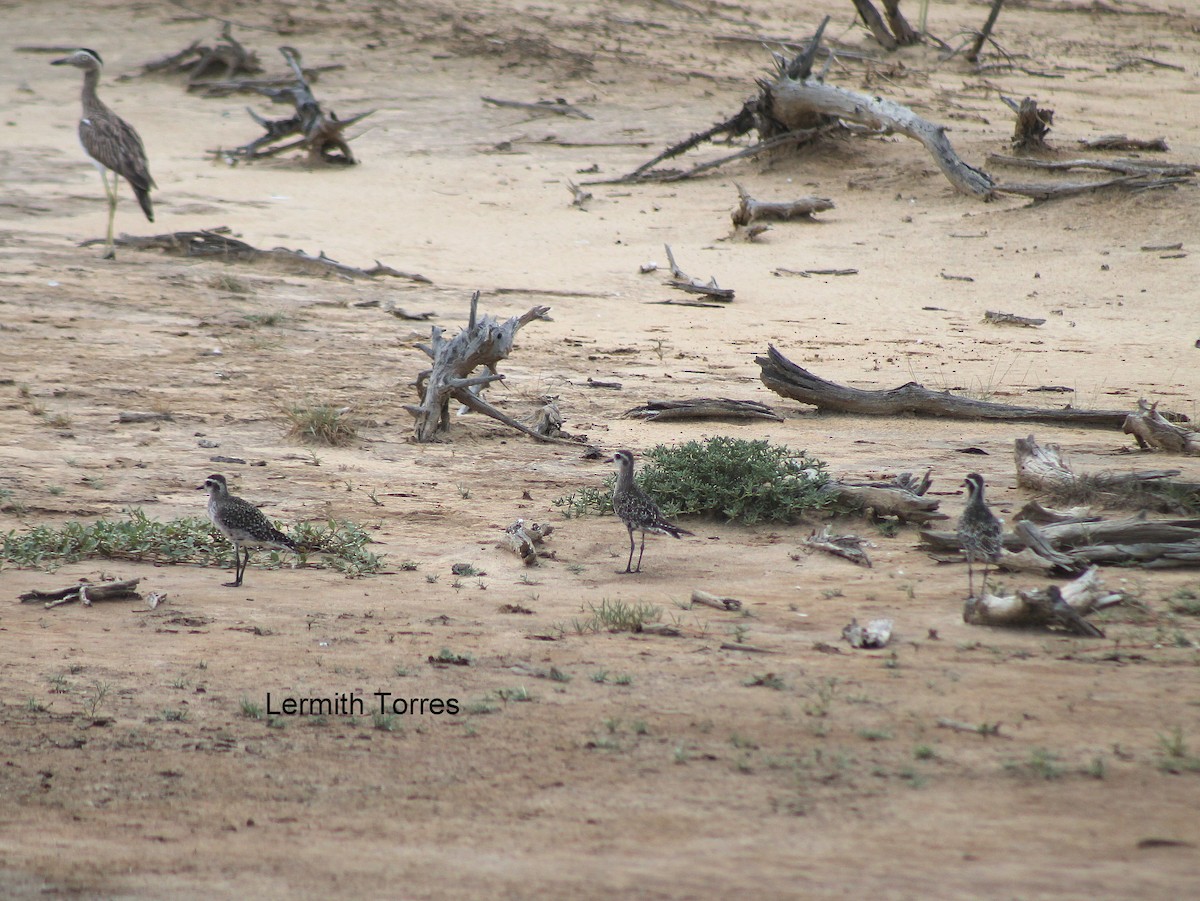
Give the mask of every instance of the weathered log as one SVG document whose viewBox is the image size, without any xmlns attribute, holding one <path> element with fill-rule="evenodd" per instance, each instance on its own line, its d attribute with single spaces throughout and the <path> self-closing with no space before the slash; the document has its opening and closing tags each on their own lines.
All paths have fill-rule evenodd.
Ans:
<svg viewBox="0 0 1200 901">
<path fill-rule="evenodd" d="M 665 251 L 672 275 L 667 284 L 688 293 L 700 294 L 715 300 L 726 302 L 732 302 L 735 296 L 734 290 L 721 288 L 717 283 L 715 277 L 711 277 L 707 283 L 689 276 L 678 266 L 670 245 L 664 245 Z"/>
<path fill-rule="evenodd" d="M 985 42 L 989 40 L 992 31 L 998 18 L 1004 0 L 993 0 L 989 15 L 966 56 L 967 60 L 972 63 L 977 62 L 978 56 Z"/>
<path fill-rule="evenodd" d="M 1065 490 L 1086 487 L 1101 491 L 1119 489 L 1161 481 L 1179 474 L 1181 470 L 1150 470 L 1121 473 L 1097 473 L 1081 476 L 1075 473 L 1063 457 L 1062 448 L 1054 443 L 1039 445 L 1034 436 L 1022 439 L 1015 439 L 1014 452 L 1018 484 L 1031 490 L 1061 492 Z"/>
<path fill-rule="evenodd" d="M 490 315 L 477 319 L 479 291 L 472 295 L 468 326 L 448 341 L 443 337 L 444 329 L 439 326 L 432 327 L 430 344 L 417 346 L 433 360 L 432 368 L 419 374 L 416 383 L 421 405 L 405 405 L 405 409 L 415 417 L 413 440 L 421 444 L 441 440 L 449 431 L 450 418 L 449 411 L 450 400 L 455 399 L 473 411 L 482 413 L 539 440 L 551 442 L 572 443 L 562 439 L 540 434 L 490 405 L 479 396 L 478 390 L 491 382 L 504 380 L 495 367 L 511 353 L 517 331 L 534 320 L 548 320 L 549 307 L 535 306 L 519 317 L 513 317 L 502 324 Z M 487 375 L 472 375 L 480 368 L 487 369 Z"/>
<path fill-rule="evenodd" d="M 914 382 L 889 390 L 865 390 L 843 386 L 824 380 L 789 360 L 772 345 L 766 355 L 755 358 L 761 369 L 760 378 L 766 386 L 780 395 L 814 406 L 823 411 L 871 415 L 891 415 L 912 414 L 929 416 L 1000 421 L 1030 421 L 1067 425 L 1118 428 L 1124 421 L 1128 411 L 1083 410 L 1071 408 L 1053 409 L 1019 406 L 976 400 L 944 392 L 934 392 Z"/>
<path fill-rule="evenodd" d="M 521 558 L 526 566 L 535 566 L 540 564 L 539 548 L 547 537 L 555 530 L 552 524 L 527 523 L 523 519 L 519 518 L 505 529 L 505 543 L 507 547 Z"/>
<path fill-rule="evenodd" d="M 1180 427 L 1168 421 L 1157 412 L 1158 403 L 1150 404 L 1144 399 L 1139 399 L 1137 411 L 1127 416 L 1122 428 L 1123 433 L 1133 435 L 1142 450 L 1152 449 L 1189 455 L 1200 455 L 1200 433 Z"/>
<path fill-rule="evenodd" d="M 225 22 L 220 36 L 213 46 L 201 45 L 199 40 L 194 41 L 180 52 L 143 65 L 143 74 L 159 73 L 176 74 L 186 74 L 189 87 L 198 83 L 216 78 L 229 79 L 241 74 L 256 74 L 263 71 L 256 53 L 245 48 L 232 34 L 230 22 Z"/>
<path fill-rule="evenodd" d="M 846 559 L 855 564 L 868 568 L 872 568 L 872 563 L 865 550 L 865 546 L 873 546 L 869 541 L 854 535 L 832 535 L 828 526 L 818 532 L 814 530 L 804 542 L 804 547 L 825 552 Z"/>
<path fill-rule="evenodd" d="M 87 606 L 96 601 L 140 599 L 141 595 L 135 590 L 141 579 L 140 578 L 97 584 L 83 580 L 73 585 L 60 589 L 45 591 L 34 589 L 19 595 L 19 602 L 24 603 L 44 602 L 47 609 L 80 600 Z"/>
<path fill-rule="evenodd" d="M 687 400 L 654 400 L 628 410 L 622 415 L 627 417 L 655 421 L 706 419 L 727 419 L 766 420 L 783 422 L 784 418 L 768 406 L 759 402 L 721 398 L 698 398 Z"/>
<path fill-rule="evenodd" d="M 1148 176 L 1176 176 L 1185 177 L 1195 174 L 1200 168 L 1196 164 L 1178 163 L 1160 163 L 1148 160 L 1120 158 L 1109 160 L 1083 159 L 1051 160 L 1017 157 L 993 153 L 988 156 L 989 163 L 1025 168 L 1053 171 L 1067 171 L 1073 169 L 1080 169 L 1115 172 L 1125 175 Z"/>
<path fill-rule="evenodd" d="M 1052 585 L 1044 589 L 1019 590 L 1015 595 L 1001 596 L 986 594 L 968 599 L 964 605 L 963 616 L 965 622 L 976 625 L 1028 628 L 1060 628 L 1077 635 L 1089 637 L 1104 637 L 1104 632 L 1083 618 L 1091 612 L 1124 601 L 1124 593 L 1110 591 L 1105 588 L 1096 567 L 1091 567 L 1079 577 L 1062 588 Z"/>
<path fill-rule="evenodd" d="M 913 522 L 922 523 L 934 520 L 946 520 L 948 516 L 937 511 L 940 502 L 936 499 L 919 495 L 899 486 L 889 486 L 874 484 L 862 485 L 834 482 L 828 488 L 836 497 L 840 504 L 861 508 L 875 518 L 894 516 L 902 522 Z"/>
<path fill-rule="evenodd" d="M 763 86 L 763 103 L 772 118 L 789 128 L 801 127 L 801 123 L 811 121 L 814 116 L 831 117 L 857 123 L 879 131 L 900 133 L 920 142 L 929 152 L 948 180 L 960 192 L 987 200 L 994 196 L 995 184 L 987 173 L 964 162 L 954 150 L 942 126 L 924 120 L 909 108 L 893 101 L 832 86 L 815 79 L 799 80 L 782 78 Z"/>
<path fill-rule="evenodd" d="M 855 617 L 842 631 L 842 636 L 853 647 L 857 649 L 877 649 L 885 647 L 891 639 L 893 624 L 893 620 L 884 618 L 872 620 L 865 626 L 860 625 Z"/>
<path fill-rule="evenodd" d="M 1044 325 L 1047 319 L 1026 317 L 1011 313 L 985 310 L 984 321 L 994 325 L 1007 325 L 1031 328 Z"/>
<path fill-rule="evenodd" d="M 882 17 L 871 0 L 852 0 L 855 9 L 861 19 L 876 40 L 885 50 L 892 51 L 898 48 L 898 42 L 889 30 Z"/>
<path fill-rule="evenodd" d="M 810 196 L 791 201 L 760 201 L 750 196 L 740 184 L 735 184 L 739 194 L 740 202 L 739 207 L 730 215 L 734 226 L 746 226 L 755 221 L 764 220 L 785 221 L 798 218 L 812 219 L 813 213 L 827 211 L 835 207 L 832 200 Z"/>
<path fill-rule="evenodd" d="M 1001 95 L 1001 100 L 1013 110 L 1016 115 L 1016 123 L 1011 143 L 1015 149 L 1026 151 L 1039 151 L 1047 149 L 1045 138 L 1050 129 L 1054 113 L 1052 109 L 1039 109 L 1035 99 L 1027 97 L 1018 103 L 1010 98 Z"/>
<path fill-rule="evenodd" d="M 1164 138 L 1146 139 L 1130 138 L 1122 134 L 1117 135 L 1105 135 L 1090 139 L 1081 139 L 1077 142 L 1088 149 L 1133 151 L 1167 152 L 1169 148 Z"/>
<path fill-rule="evenodd" d="M 690 601 L 694 604 L 699 604 L 723 611 L 736 611 L 742 609 L 744 603 L 736 598 L 718 596 L 699 589 L 693 589 Z"/>
</svg>

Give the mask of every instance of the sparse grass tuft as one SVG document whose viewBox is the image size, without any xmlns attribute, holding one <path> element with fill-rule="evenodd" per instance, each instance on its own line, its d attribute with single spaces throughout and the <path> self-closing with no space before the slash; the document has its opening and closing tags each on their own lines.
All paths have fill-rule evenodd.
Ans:
<svg viewBox="0 0 1200 901">
<path fill-rule="evenodd" d="M 250 284 L 235 276 L 227 274 L 219 274 L 212 277 L 209 281 L 209 286 L 217 290 L 224 291 L 236 294 L 245 295 L 254 293 L 254 288 Z"/>
<path fill-rule="evenodd" d="M 658 445 L 645 453 L 645 463 L 635 476 L 640 486 L 657 501 L 667 516 L 698 515 L 751 524 L 758 522 L 792 522 L 805 512 L 830 507 L 833 497 L 825 490 L 828 480 L 823 461 L 764 440 L 751 441 L 720 437 L 674 445 Z M 611 474 L 602 488 L 584 488 L 552 502 L 568 517 L 611 512 L 611 490 L 616 476 Z"/>
<path fill-rule="evenodd" d="M 335 407 L 327 405 L 317 405 L 307 406 L 293 405 L 285 410 L 285 414 L 291 422 L 290 435 L 307 444 L 312 444 L 337 447 L 350 444 L 357 438 L 358 430 L 357 418 L 349 407 Z"/>
<path fill-rule="evenodd" d="M 243 717 L 254 719 L 263 719 L 263 706 L 252 701 L 247 696 L 243 696 L 240 701 L 240 711 Z"/>
<path fill-rule="evenodd" d="M 584 620 L 573 619 L 571 626 L 579 634 L 607 631 L 612 632 L 640 632 L 646 623 L 659 621 L 662 616 L 662 608 L 648 603 L 627 603 L 603 598 L 599 606 L 589 603 L 591 616 Z"/>
<path fill-rule="evenodd" d="M 1188 772 L 1200 772 L 1200 758 L 1192 754 L 1184 736 L 1182 726 L 1177 726 L 1168 734 L 1158 734 L 1159 747 L 1163 755 L 1158 764 L 1159 769 L 1166 773 L 1177 774 Z"/>
<path fill-rule="evenodd" d="M 1165 599 L 1172 613 L 1190 616 L 1200 616 L 1200 586 L 1194 587 L 1181 587 Z"/>
</svg>

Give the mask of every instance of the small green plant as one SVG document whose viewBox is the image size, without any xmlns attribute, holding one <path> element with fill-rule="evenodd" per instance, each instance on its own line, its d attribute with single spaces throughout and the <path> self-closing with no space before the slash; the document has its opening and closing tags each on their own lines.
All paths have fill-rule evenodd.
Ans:
<svg viewBox="0 0 1200 901">
<path fill-rule="evenodd" d="M 633 684 L 635 678 L 630 674 L 625 673 L 623 674 L 618 674 L 614 679 L 614 684 L 620 686 L 629 686 Z"/>
<path fill-rule="evenodd" d="M 804 513 L 832 506 L 833 496 L 827 489 L 828 478 L 822 461 L 782 445 L 774 445 L 765 440 L 750 441 L 715 436 L 703 441 L 690 441 L 680 445 L 658 445 L 645 453 L 645 462 L 637 474 L 638 484 L 657 501 L 666 516 L 697 515 L 752 524 L 758 522 L 792 522 Z M 610 512 L 613 475 L 602 488 L 588 487 L 552 501 L 567 517 Z"/>
<path fill-rule="evenodd" d="M 552 681 L 562 683 L 566 683 L 570 682 L 572 677 L 568 674 L 560 670 L 556 667 L 552 666 L 548 673 L 548 678 Z"/>
<path fill-rule="evenodd" d="M 1044 748 L 1039 747 L 1031 749 L 1029 759 L 1024 762 L 1010 762 L 1005 765 L 1008 770 L 1015 773 L 1025 773 L 1047 781 L 1052 781 L 1060 778 L 1067 772 L 1057 755 Z"/>
<path fill-rule="evenodd" d="M 936 750 L 931 746 L 923 744 L 915 747 L 913 757 L 918 760 L 931 760 L 936 759 Z"/>
<path fill-rule="evenodd" d="M 401 727 L 399 723 L 399 717 L 395 714 L 385 714 L 377 712 L 373 714 L 372 722 L 373 728 L 379 731 L 390 732 L 398 731 Z"/>
<path fill-rule="evenodd" d="M 25 707 L 29 712 L 39 713 L 48 711 L 51 706 L 32 696 L 30 696 L 26 702 Z"/>
<path fill-rule="evenodd" d="M 458 482 L 456 486 L 461 499 L 469 499 L 471 496 L 471 488 L 463 482 Z"/>
<path fill-rule="evenodd" d="M 469 666 L 473 664 L 473 658 L 468 654 L 458 654 L 449 649 L 444 647 L 440 651 L 436 657 L 430 657 L 429 662 L 435 666 Z"/>
<path fill-rule="evenodd" d="M 863 728 L 858 731 L 858 735 L 865 740 L 870 741 L 887 741 L 892 739 L 893 735 L 890 730 L 884 729 Z"/>
<path fill-rule="evenodd" d="M 595 683 L 602 684 L 606 682 L 609 674 L 607 670 L 600 670 L 590 674 L 589 678 Z"/>
<path fill-rule="evenodd" d="M 786 687 L 784 681 L 773 673 L 768 672 L 760 675 L 753 675 L 745 680 L 742 684 L 748 687 L 754 687 L 758 686 L 770 688 L 781 692 Z"/>
<path fill-rule="evenodd" d="M 254 719 L 262 719 L 263 715 L 263 706 L 252 701 L 247 696 L 243 696 L 240 701 L 240 712 L 243 717 Z"/>
<path fill-rule="evenodd" d="M 497 689 L 495 693 L 498 699 L 505 703 L 512 702 L 531 702 L 533 698 L 524 686 L 520 686 L 510 689 Z"/>
<path fill-rule="evenodd" d="M 182 674 L 178 676 L 170 683 L 172 688 L 180 690 L 187 688 L 191 681 L 186 676 Z"/>
<path fill-rule="evenodd" d="M 581 564 L 573 563 L 566 566 L 566 570 L 573 575 L 578 575 L 584 572 L 586 568 Z"/>
<path fill-rule="evenodd" d="M 70 686 L 66 674 L 59 673 L 53 676 L 49 677 L 48 681 L 51 687 L 51 693 L 68 693 Z"/>
<path fill-rule="evenodd" d="M 242 295 L 255 293 L 253 287 L 243 280 L 235 276 L 226 274 L 219 274 L 209 279 L 209 285 L 214 289 Z"/>
<path fill-rule="evenodd" d="M 839 682 L 838 677 L 826 677 L 818 682 L 810 683 L 809 688 L 814 696 L 805 707 L 806 715 L 819 718 L 827 716 L 833 700 L 836 695 Z"/>
<path fill-rule="evenodd" d="M 1181 587 L 1166 599 L 1169 607 L 1173 613 L 1189 616 L 1200 616 L 1200 587 Z"/>
<path fill-rule="evenodd" d="M 683 765 L 688 762 L 690 756 L 688 750 L 684 744 L 679 744 L 673 750 L 673 762 L 677 765 Z"/>
<path fill-rule="evenodd" d="M 1167 773 L 1178 774 L 1186 772 L 1200 772 L 1200 758 L 1192 754 L 1184 736 L 1182 727 L 1177 725 L 1169 734 L 1158 734 L 1158 742 L 1163 756 L 1158 765 L 1160 770 Z"/>
<path fill-rule="evenodd" d="M 64 492 L 64 486 L 54 485 L 48 487 L 47 490 L 50 495 L 56 497 L 61 496 Z"/>
<path fill-rule="evenodd" d="M 499 709 L 497 705 L 489 700 L 485 698 L 468 704 L 463 711 L 469 715 L 484 715 L 494 713 Z"/>
<path fill-rule="evenodd" d="M 85 697 L 84 704 L 85 709 L 89 718 L 95 719 L 100 706 L 107 697 L 111 689 L 110 683 L 97 681 L 92 683 L 91 690 Z"/>
<path fill-rule="evenodd" d="M 188 718 L 188 710 L 181 708 L 167 708 L 162 710 L 161 715 L 162 719 L 167 722 L 185 722 Z"/>
<path fill-rule="evenodd" d="M 308 406 L 294 405 L 284 410 L 285 414 L 291 423 L 290 434 L 304 443 L 336 447 L 348 445 L 356 439 L 358 434 L 358 421 L 351 408 L 319 405 Z"/>
<path fill-rule="evenodd" d="M 288 318 L 287 314 L 281 311 L 271 311 L 273 312 L 246 314 L 242 317 L 248 326 L 253 327 L 278 327 L 285 323 Z"/>
</svg>

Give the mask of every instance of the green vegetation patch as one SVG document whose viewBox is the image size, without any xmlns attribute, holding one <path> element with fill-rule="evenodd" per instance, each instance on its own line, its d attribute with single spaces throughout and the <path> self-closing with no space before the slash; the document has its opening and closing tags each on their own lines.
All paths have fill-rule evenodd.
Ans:
<svg viewBox="0 0 1200 901">
<path fill-rule="evenodd" d="M 759 522 L 791 522 L 804 514 L 832 506 L 833 498 L 827 487 L 829 480 L 824 463 L 808 454 L 766 441 L 716 437 L 677 445 L 659 445 L 646 452 L 635 477 L 638 484 L 654 499 L 667 516 L 696 515 L 751 524 Z M 614 472 L 600 488 L 583 488 L 552 502 L 567 517 L 610 513 Z"/>
</svg>

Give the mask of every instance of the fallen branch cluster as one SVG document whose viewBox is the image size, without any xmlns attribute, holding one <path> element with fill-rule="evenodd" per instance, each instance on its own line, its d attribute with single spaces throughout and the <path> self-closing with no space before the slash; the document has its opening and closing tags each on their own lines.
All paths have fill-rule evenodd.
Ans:
<svg viewBox="0 0 1200 901">
<path fill-rule="evenodd" d="M 231 236 L 229 228 L 224 226 L 208 230 L 186 231 L 150 236 L 121 236 L 113 242 L 118 245 L 141 250 L 157 249 L 173 255 L 189 257 L 218 259 L 225 262 L 273 263 L 291 273 L 309 275 L 334 275 L 347 278 L 371 278 L 382 276 L 401 278 L 420 283 L 430 283 L 429 279 L 419 274 L 403 272 L 377 262 L 369 269 L 347 265 L 327 257 L 321 251 L 315 256 L 302 251 L 279 248 L 261 250 Z M 92 239 L 83 242 L 82 246 L 102 243 L 103 239 Z"/>
<path fill-rule="evenodd" d="M 1123 433 L 1133 435 L 1140 448 L 1144 450 L 1150 449 L 1189 455 L 1200 455 L 1200 433 L 1184 428 L 1169 421 L 1157 412 L 1158 403 L 1150 404 L 1144 399 L 1138 399 L 1138 411 L 1128 414 L 1122 428 Z"/>
<path fill-rule="evenodd" d="M 73 585 L 50 591 L 32 590 L 19 595 L 20 603 L 30 603 L 43 602 L 46 610 L 77 601 L 88 607 L 94 602 L 117 600 L 140 600 L 142 596 L 135 590 L 141 579 L 134 579 L 97 584 L 82 580 Z"/>
<path fill-rule="evenodd" d="M 931 474 L 928 470 L 922 479 L 918 479 L 908 472 L 902 473 L 890 482 L 866 482 L 858 483 L 841 481 L 830 483 L 829 490 L 835 495 L 838 506 L 861 509 L 873 519 L 894 515 L 901 523 L 912 522 L 921 523 L 949 518 L 944 514 L 937 512 L 940 502 L 936 499 L 925 495 L 931 484 Z"/>
<path fill-rule="evenodd" d="M 246 49 L 232 34 L 230 23 L 226 22 L 219 37 L 211 46 L 201 44 L 200 40 L 195 40 L 180 52 L 144 64 L 142 68 L 143 74 L 186 75 L 189 91 L 208 82 L 220 79 L 231 79 L 241 74 L 253 75 L 263 71 L 257 55 L 254 51 Z"/>
<path fill-rule="evenodd" d="M 554 556 L 552 554 L 538 553 L 545 540 L 554 530 L 553 524 L 527 523 L 523 519 L 519 518 L 505 529 L 505 545 L 521 558 L 526 566 L 539 566 L 541 558 Z"/>
<path fill-rule="evenodd" d="M 275 102 L 292 103 L 296 114 L 286 119 L 268 120 L 248 108 L 247 112 L 266 132 L 263 136 L 241 147 L 217 153 L 227 158 L 258 159 L 273 156 L 295 149 L 305 149 L 310 165 L 320 162 L 353 165 L 356 161 L 343 134 L 345 129 L 372 114 L 373 110 L 342 120 L 333 113 L 326 114 L 316 99 L 301 67 L 299 52 L 292 47 L 280 47 L 280 51 L 294 74 L 294 82 L 286 87 L 258 87 L 257 92 L 268 96 Z M 278 143 L 299 135 L 297 140 L 284 144 Z"/>
<path fill-rule="evenodd" d="M 814 213 L 826 211 L 834 209 L 835 205 L 832 200 L 809 196 L 790 201 L 763 201 L 754 199 L 741 185 L 736 185 L 740 200 L 739 206 L 731 215 L 733 224 L 740 227 L 747 226 L 756 221 L 766 220 L 785 221 L 798 218 L 811 219 Z"/>
<path fill-rule="evenodd" d="M 1123 602 L 1128 599 L 1123 592 L 1113 592 L 1106 589 L 1096 567 L 1091 567 L 1076 579 L 1060 588 L 1054 585 L 1041 589 L 1019 590 L 1015 595 L 1001 596 L 987 594 L 968 599 L 964 605 L 963 616 L 965 622 L 976 625 L 1024 628 L 1053 628 L 1086 637 L 1104 637 L 1104 631 L 1085 619 L 1089 614 Z"/>
<path fill-rule="evenodd" d="M 757 401 L 737 400 L 726 398 L 697 398 L 686 400 L 653 400 L 625 412 L 623 416 L 651 421 L 669 421 L 704 419 L 765 420 L 783 422 L 784 418 L 768 406 Z"/>
</svg>

